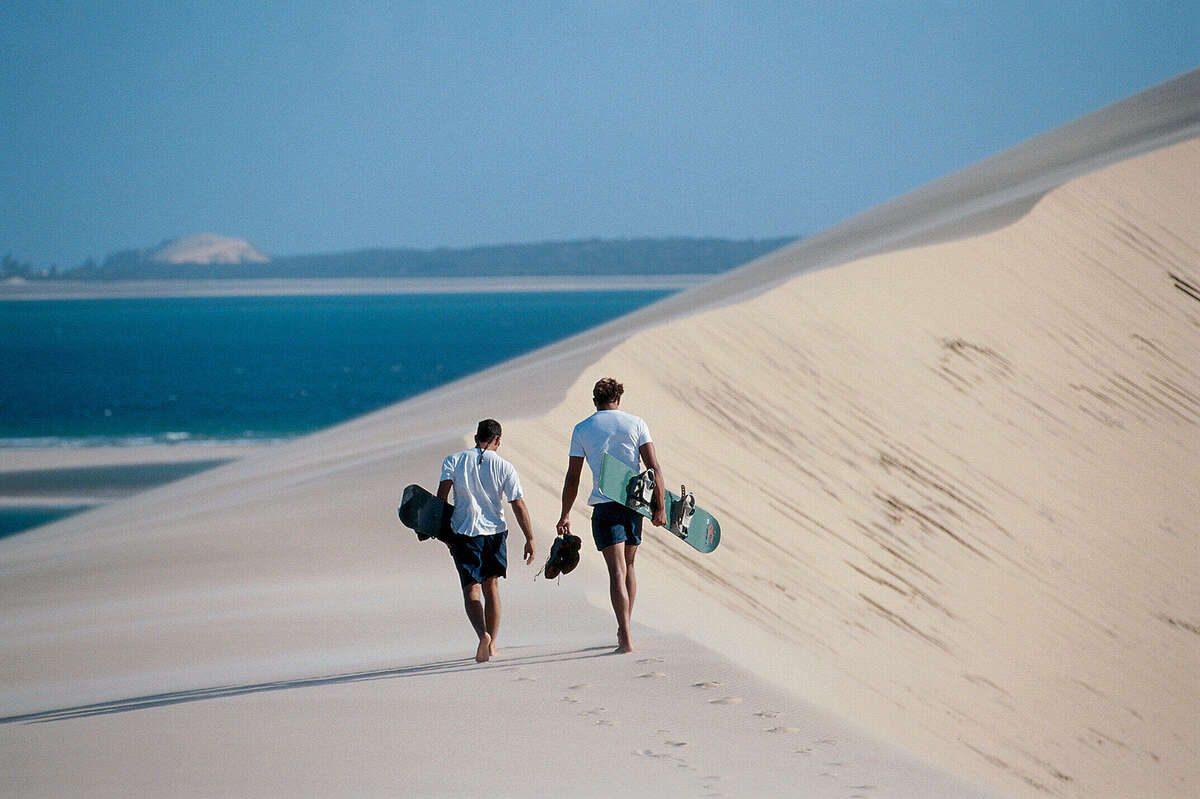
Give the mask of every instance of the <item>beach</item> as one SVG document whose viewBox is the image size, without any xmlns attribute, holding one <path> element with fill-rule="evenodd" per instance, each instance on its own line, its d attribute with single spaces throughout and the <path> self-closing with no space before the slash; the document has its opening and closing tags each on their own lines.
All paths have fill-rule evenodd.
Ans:
<svg viewBox="0 0 1200 799">
<path fill-rule="evenodd" d="M 686 289 L 707 281 L 712 276 L 701 274 L 631 275 L 428 278 L 302 278 L 131 280 L 29 280 L 0 282 L 0 300 L 36 300 L 195 297 L 210 297 L 435 294 L 457 294 L 584 291 L 669 291 Z"/>
<path fill-rule="evenodd" d="M 126 452 L 27 452 L 4 464 L 6 473 L 116 467 L 230 459 L 0 543 L 0 762 L 6 795 L 530 795 L 946 797 L 990 796 L 1185 797 L 1200 791 L 1200 621 L 1194 576 L 1200 561 L 1200 349 L 1200 72 L 1193 72 L 1030 141 L 736 270 L 582 334 L 305 438 L 231 453 L 169 447 Z M 552 541 L 571 427 L 590 412 L 591 384 L 611 374 L 626 384 L 623 408 L 648 420 L 669 487 L 682 482 L 722 521 L 722 546 L 701 556 L 658 529 L 640 547 L 634 654 L 608 655 L 616 639 L 602 560 L 586 540 L 579 570 L 552 582 L 520 563 L 512 538 L 498 658 L 479 665 L 447 553 L 399 526 L 394 505 L 404 484 L 433 485 L 442 456 L 465 446 L 478 418 L 505 423 L 503 454 L 519 468 L 542 562 Z M 577 503 L 571 524 L 587 531 L 586 508 Z"/>
</svg>

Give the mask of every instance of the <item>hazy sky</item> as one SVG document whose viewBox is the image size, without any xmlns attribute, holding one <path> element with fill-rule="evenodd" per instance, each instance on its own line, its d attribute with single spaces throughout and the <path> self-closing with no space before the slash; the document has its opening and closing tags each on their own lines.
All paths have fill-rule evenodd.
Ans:
<svg viewBox="0 0 1200 799">
<path fill-rule="evenodd" d="M 1104 2 L 1099 0 L 728 2 L 304 2 L 31 2 L 6 0 L 0 18 L 0 250 L 36 264 L 68 267 L 117 249 L 147 247 L 169 237 L 204 231 L 243 237 L 273 255 L 377 246 L 447 246 L 591 237 L 684 236 L 762 237 L 810 233 L 1046 130 L 1200 65 L 1200 5 L 1194 0 Z"/>
</svg>

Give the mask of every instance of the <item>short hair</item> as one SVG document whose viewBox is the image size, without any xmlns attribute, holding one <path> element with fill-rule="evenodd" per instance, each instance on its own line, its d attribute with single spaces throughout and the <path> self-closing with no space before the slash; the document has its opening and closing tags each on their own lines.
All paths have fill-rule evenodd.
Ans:
<svg viewBox="0 0 1200 799">
<path fill-rule="evenodd" d="M 595 383 L 593 390 L 593 401 L 597 406 L 610 403 L 619 402 L 624 390 L 624 386 L 613 378 L 603 378 Z"/>
<path fill-rule="evenodd" d="M 475 436 L 475 443 L 482 443 L 489 442 L 501 436 L 502 430 L 500 423 L 493 419 L 486 419 L 479 422 Z"/>
</svg>

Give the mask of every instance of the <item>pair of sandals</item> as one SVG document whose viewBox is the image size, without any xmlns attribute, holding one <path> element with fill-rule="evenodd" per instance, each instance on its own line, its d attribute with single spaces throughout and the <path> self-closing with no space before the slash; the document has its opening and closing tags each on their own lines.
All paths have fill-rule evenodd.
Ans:
<svg viewBox="0 0 1200 799">
<path fill-rule="evenodd" d="M 562 574 L 569 574 L 578 564 L 581 545 L 581 539 L 577 536 L 568 533 L 555 539 L 543 570 L 544 576 L 548 579 L 553 579 Z"/>
</svg>

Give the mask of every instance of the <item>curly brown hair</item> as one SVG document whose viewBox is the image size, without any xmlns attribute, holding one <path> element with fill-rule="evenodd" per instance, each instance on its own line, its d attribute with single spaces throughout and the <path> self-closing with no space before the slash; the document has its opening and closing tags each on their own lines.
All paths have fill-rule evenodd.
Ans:
<svg viewBox="0 0 1200 799">
<path fill-rule="evenodd" d="M 596 383 L 593 389 L 593 401 L 597 406 L 619 402 L 624 390 L 624 386 L 613 378 L 603 378 Z"/>
</svg>

